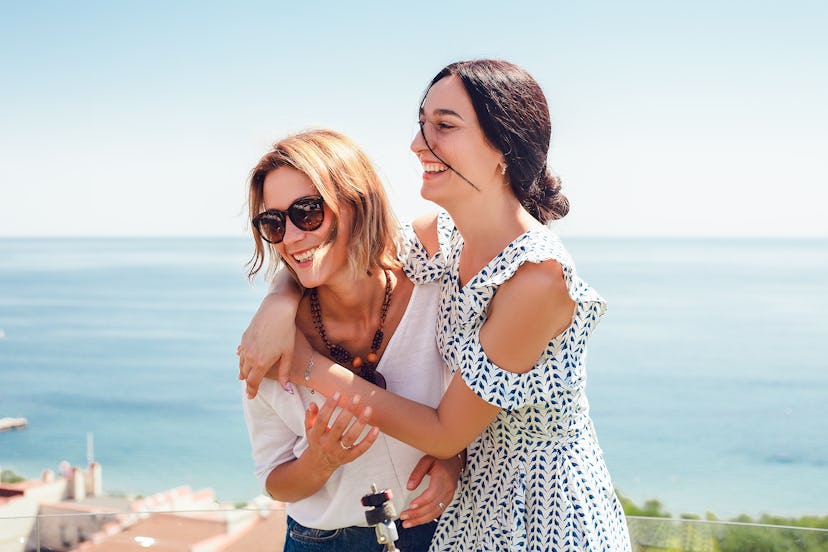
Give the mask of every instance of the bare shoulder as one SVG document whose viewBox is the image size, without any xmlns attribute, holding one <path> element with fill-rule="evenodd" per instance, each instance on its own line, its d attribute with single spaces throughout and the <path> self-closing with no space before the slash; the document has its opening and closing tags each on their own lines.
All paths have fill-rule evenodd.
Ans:
<svg viewBox="0 0 828 552">
<path fill-rule="evenodd" d="M 439 249 L 438 228 L 438 212 L 433 212 L 421 216 L 417 218 L 412 222 L 412 226 L 421 243 L 425 248 L 429 256 L 433 256 Z"/>
<path fill-rule="evenodd" d="M 531 369 L 551 340 L 571 324 L 575 303 L 570 297 L 567 289 L 562 266 L 554 260 L 539 263 L 525 262 L 509 280 L 499 287 L 489 306 L 489 315 L 480 333 L 480 339 L 486 353 L 494 363 L 509 372 L 524 373 Z"/>
<path fill-rule="evenodd" d="M 500 286 L 490 306 L 490 314 L 494 315 L 497 310 L 501 315 L 512 316 L 546 318 L 557 319 L 556 313 L 563 312 L 569 312 L 574 305 L 566 285 L 563 268 L 557 261 L 549 260 L 539 263 L 527 262 L 522 265 L 509 280 Z"/>
<path fill-rule="evenodd" d="M 561 264 L 554 260 L 547 260 L 539 263 L 527 262 L 522 265 L 508 281 L 501 286 L 502 290 L 512 294 L 517 294 L 523 297 L 531 298 L 536 297 L 548 297 L 550 293 L 554 295 L 562 294 L 568 297 L 568 291 L 566 285 L 563 268 Z"/>
</svg>

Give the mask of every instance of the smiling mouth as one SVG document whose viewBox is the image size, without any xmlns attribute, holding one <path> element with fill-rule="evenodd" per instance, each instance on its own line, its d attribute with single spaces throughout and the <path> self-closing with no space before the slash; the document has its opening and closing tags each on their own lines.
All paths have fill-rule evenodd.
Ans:
<svg viewBox="0 0 828 552">
<path fill-rule="evenodd" d="M 424 172 L 431 174 L 435 174 L 444 172 L 449 169 L 447 166 L 441 163 L 422 163 Z"/>
<path fill-rule="evenodd" d="M 311 260 L 314 256 L 319 247 L 314 247 L 314 248 L 307 250 L 297 254 L 292 254 L 291 256 L 296 262 L 300 263 L 305 262 Z"/>
</svg>

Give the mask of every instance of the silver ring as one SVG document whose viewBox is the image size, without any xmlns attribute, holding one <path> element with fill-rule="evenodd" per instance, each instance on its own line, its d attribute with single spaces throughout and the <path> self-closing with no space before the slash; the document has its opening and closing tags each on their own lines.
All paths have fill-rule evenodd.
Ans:
<svg viewBox="0 0 828 552">
<path fill-rule="evenodd" d="M 445 509 L 446 505 L 442 502 L 441 501 L 438 505 L 441 511 Z"/>
<path fill-rule="evenodd" d="M 344 445 L 344 444 L 340 439 L 339 444 L 343 450 L 350 450 L 354 446 L 353 444 L 349 446 Z"/>
</svg>

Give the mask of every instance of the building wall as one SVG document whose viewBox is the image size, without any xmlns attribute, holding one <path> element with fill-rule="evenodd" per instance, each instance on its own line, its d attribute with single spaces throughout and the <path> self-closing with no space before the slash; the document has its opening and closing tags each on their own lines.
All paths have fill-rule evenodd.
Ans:
<svg viewBox="0 0 828 552">
<path fill-rule="evenodd" d="M 0 552 L 23 552 L 30 535 L 35 536 L 38 528 L 35 524 L 39 510 L 39 504 L 44 501 L 56 502 L 62 499 L 66 493 L 67 483 L 65 479 L 60 478 L 47 482 L 29 482 L 21 487 L 23 494 L 0 503 Z"/>
</svg>

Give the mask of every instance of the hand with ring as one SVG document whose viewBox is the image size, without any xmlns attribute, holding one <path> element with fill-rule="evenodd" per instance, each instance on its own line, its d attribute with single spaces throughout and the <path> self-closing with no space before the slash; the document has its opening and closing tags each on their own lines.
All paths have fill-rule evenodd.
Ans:
<svg viewBox="0 0 828 552">
<path fill-rule="evenodd" d="M 305 418 L 305 429 L 309 447 L 306 453 L 311 455 L 324 471 L 332 472 L 340 466 L 350 462 L 360 456 L 372 446 L 379 434 L 378 428 L 369 426 L 367 421 L 371 411 L 369 407 L 360 405 L 359 397 L 355 397 L 346 403 L 336 392 L 332 397 L 328 398 L 321 409 L 314 403 L 307 408 Z M 337 407 L 343 408 L 334 416 Z M 366 428 L 370 428 L 364 436 L 362 436 Z"/>
<path fill-rule="evenodd" d="M 417 488 L 423 480 L 425 475 L 429 475 L 429 483 L 426 489 L 412 500 L 408 508 L 400 513 L 400 518 L 403 523 L 403 527 L 407 528 L 427 523 L 437 519 L 441 515 L 453 498 L 460 474 L 463 468 L 464 462 L 460 456 L 442 460 L 426 455 L 417 464 L 411 474 L 407 483 L 407 489 L 412 490 Z"/>
</svg>

